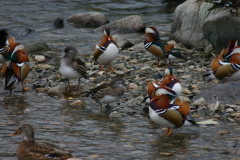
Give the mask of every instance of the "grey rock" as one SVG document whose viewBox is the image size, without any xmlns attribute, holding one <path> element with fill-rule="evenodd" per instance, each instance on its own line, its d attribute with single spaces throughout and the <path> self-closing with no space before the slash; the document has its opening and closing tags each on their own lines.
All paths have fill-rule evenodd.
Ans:
<svg viewBox="0 0 240 160">
<path fill-rule="evenodd" d="M 87 13 L 80 13 L 73 15 L 69 17 L 68 17 L 66 21 L 75 25 L 79 27 L 98 27 L 103 25 L 109 23 L 109 21 L 106 17 L 106 16 L 98 12 L 89 12 Z"/>
<path fill-rule="evenodd" d="M 217 102 L 215 101 L 219 101 L 222 105 L 231 104 L 235 104 L 239 102 L 239 94 L 238 94 L 240 91 L 240 82 L 228 82 L 226 83 L 220 83 L 207 87 L 209 88 L 205 90 L 201 90 L 201 93 L 192 98 L 193 102 L 194 101 L 200 98 L 204 98 L 208 104 L 211 104 Z"/>
<path fill-rule="evenodd" d="M 33 30 L 29 28 L 24 28 L 20 30 L 20 36 L 24 37 L 33 32 Z"/>
<path fill-rule="evenodd" d="M 119 48 L 120 47 L 122 49 L 128 48 L 134 45 L 129 41 L 123 38 L 122 36 L 118 35 L 113 35 L 113 37 L 116 42 Z"/>
<path fill-rule="evenodd" d="M 59 17 L 55 19 L 53 23 L 53 26 L 56 28 L 63 28 L 64 26 L 64 21 L 63 17 Z"/>
<path fill-rule="evenodd" d="M 44 52 L 43 55 L 47 58 L 55 58 L 59 56 L 59 53 L 58 53 L 51 51 L 46 51 L 48 52 Z"/>
<path fill-rule="evenodd" d="M 49 46 L 44 42 L 37 42 L 35 43 L 30 44 L 26 46 L 25 45 L 25 49 L 26 53 L 31 54 L 42 53 L 50 50 Z"/>
<path fill-rule="evenodd" d="M 104 28 L 110 28 L 113 34 L 114 33 L 131 33 L 144 32 L 144 31 L 146 27 L 143 21 L 140 16 L 136 15 L 131 15 L 133 16 L 130 16 L 117 20 L 113 22 L 111 22 L 96 29 L 94 30 L 98 32 L 100 31 L 102 32 Z"/>
<path fill-rule="evenodd" d="M 204 98 L 200 98 L 196 100 L 193 102 L 193 105 L 198 107 L 201 106 L 206 106 L 207 104 Z"/>
<path fill-rule="evenodd" d="M 188 48 L 193 48 L 201 46 L 207 46 L 210 44 L 205 38 L 202 31 L 202 25 L 203 21 L 207 16 L 208 12 L 207 10 L 210 6 L 212 4 L 204 2 L 198 3 L 198 1 L 194 0 L 187 0 L 187 1 L 183 3 L 180 5 L 175 9 L 173 22 L 170 34 L 170 39 L 177 41 L 175 42 L 179 42 Z"/>
<path fill-rule="evenodd" d="M 238 17 L 236 16 L 231 15 L 229 12 L 220 12 L 213 16 L 210 16 L 206 19 L 203 22 L 203 28 L 202 28 L 204 36 L 212 45 L 216 50 L 218 53 L 223 49 L 221 48 L 226 48 L 228 45 L 228 41 L 231 39 L 236 39 L 240 40 L 240 21 Z"/>
</svg>

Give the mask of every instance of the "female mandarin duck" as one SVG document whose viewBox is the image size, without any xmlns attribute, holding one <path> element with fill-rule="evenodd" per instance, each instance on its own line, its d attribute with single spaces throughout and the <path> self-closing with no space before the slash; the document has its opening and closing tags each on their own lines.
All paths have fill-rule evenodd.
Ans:
<svg viewBox="0 0 240 160">
<path fill-rule="evenodd" d="M 237 46 L 236 45 L 237 41 L 235 40 L 231 40 L 230 39 L 228 48 L 222 50 L 218 56 L 212 60 L 211 67 L 212 67 L 212 71 L 216 78 L 220 80 L 229 81 L 235 81 L 240 80 L 240 48 Z"/>
<path fill-rule="evenodd" d="M 122 97 L 124 93 L 124 89 L 123 86 L 125 83 L 124 79 L 117 77 L 116 77 L 109 83 L 104 83 L 98 86 L 87 91 L 82 93 L 83 95 L 84 93 L 83 97 L 90 97 L 96 101 L 96 102 L 100 104 L 100 113 L 102 113 L 102 103 L 108 104 L 116 101 Z"/>
<path fill-rule="evenodd" d="M 149 107 L 149 113 L 151 120 L 161 126 L 169 128 L 166 134 L 168 136 L 172 134 L 173 128 L 179 128 L 183 126 L 184 125 L 188 125 L 190 124 L 197 125 L 195 121 L 193 119 L 189 114 L 190 108 L 189 104 L 186 102 L 180 102 L 173 104 L 173 102 L 176 98 L 176 93 L 170 89 L 166 87 L 160 87 L 155 93 L 155 95 L 151 100 Z"/>
<path fill-rule="evenodd" d="M 176 94 L 176 98 L 177 98 L 181 95 L 182 91 L 182 89 L 181 82 L 177 79 L 175 78 L 173 74 L 174 72 L 173 68 L 166 68 L 165 70 L 165 74 L 164 78 L 160 84 L 157 80 L 155 82 L 151 82 L 149 83 L 147 89 L 148 95 L 149 96 L 145 98 L 146 103 L 150 103 L 150 98 L 151 100 L 154 97 L 155 93 L 155 92 L 159 87 L 164 86 L 162 87 L 167 87 L 174 91 Z M 148 98 L 149 100 L 147 100 Z"/>
<path fill-rule="evenodd" d="M 5 85 L 5 90 L 9 90 L 11 91 L 14 87 L 15 89 L 14 84 L 15 84 L 19 81 L 21 82 L 23 91 L 24 90 L 31 90 L 27 88 L 25 88 L 23 83 L 26 77 L 27 77 L 30 70 L 30 65 L 29 60 L 27 55 L 24 51 L 25 46 L 17 43 L 16 42 L 9 52 L 7 56 L 7 60 L 10 60 L 11 62 L 7 68 L 6 72 L 5 73 L 5 81 L 4 79 Z"/>
<path fill-rule="evenodd" d="M 69 151 L 64 150 L 52 144 L 44 142 L 35 142 L 34 134 L 34 130 L 33 129 L 30 125 L 26 124 L 22 124 L 16 131 L 15 133 L 10 135 L 10 136 L 14 136 L 22 134 L 24 137 L 24 138 L 17 148 L 17 154 L 18 160 L 54 160 L 52 159 L 61 160 L 82 160 L 78 158 L 74 158 Z"/>
<path fill-rule="evenodd" d="M 160 59 L 161 60 L 165 59 L 169 59 L 169 60 L 178 58 L 183 59 L 187 59 L 184 57 L 179 53 L 174 53 L 170 51 L 174 48 L 174 46 L 173 44 L 165 45 L 161 42 L 159 33 L 155 27 L 149 27 L 145 29 L 145 36 L 146 38 L 144 42 L 144 48 L 154 56 L 156 57 L 158 61 L 157 66 L 159 66 Z M 171 66 L 171 62 L 170 60 L 170 64 Z"/>
<path fill-rule="evenodd" d="M 99 62 L 102 71 L 105 71 L 102 65 L 109 65 L 109 70 L 114 71 L 111 65 L 111 63 L 117 56 L 119 52 L 119 50 L 117 44 L 113 38 L 110 33 L 110 29 L 109 28 L 105 28 L 107 29 L 104 29 L 104 34 L 102 38 L 101 43 L 95 47 L 93 58 L 98 64 Z"/>
<path fill-rule="evenodd" d="M 59 71 L 62 75 L 68 79 L 68 82 L 67 89 L 70 89 L 69 79 L 78 79 L 78 84 L 77 89 L 78 89 L 80 84 L 80 80 L 82 77 L 87 78 L 87 69 L 84 62 L 83 62 L 79 59 L 77 59 L 75 58 L 77 53 L 77 49 L 73 46 L 67 46 L 64 51 L 65 53 L 64 57 L 62 58 L 61 63 L 59 70 Z"/>
</svg>

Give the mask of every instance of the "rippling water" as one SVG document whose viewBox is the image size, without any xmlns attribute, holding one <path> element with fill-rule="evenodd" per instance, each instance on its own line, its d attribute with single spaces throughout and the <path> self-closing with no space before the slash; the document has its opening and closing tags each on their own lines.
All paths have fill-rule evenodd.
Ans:
<svg viewBox="0 0 240 160">
<path fill-rule="evenodd" d="M 20 123 L 31 123 L 36 132 L 35 136 L 38 141 L 49 141 L 56 144 L 74 151 L 73 154 L 84 159 L 92 159 L 94 156 L 97 159 L 118 159 L 122 160 L 133 159 L 197 159 L 218 159 L 220 154 L 222 159 L 226 159 L 230 153 L 239 151 L 233 146 L 240 146 L 233 141 L 237 134 L 234 129 L 227 143 L 220 135 L 215 135 L 218 130 L 212 126 L 196 129 L 197 128 L 180 129 L 176 132 L 180 134 L 169 137 L 162 136 L 163 132 L 161 129 L 153 127 L 147 115 L 142 115 L 142 107 L 131 105 L 125 108 L 119 108 L 119 112 L 126 116 L 119 118 L 110 118 L 96 114 L 98 106 L 93 100 L 89 106 L 79 107 L 70 106 L 71 100 L 62 100 L 58 97 L 50 97 L 44 94 L 40 94 L 30 91 L 23 94 L 20 92 L 15 92 L 11 95 L 7 92 L 1 89 L 0 92 L 0 157 L 1 160 L 12 160 L 16 159 L 16 155 L 15 151 L 22 138 L 21 136 L 13 137 L 9 136 Z M 43 41 L 47 43 L 52 50 L 59 50 L 59 57 L 66 45 L 75 45 L 79 51 L 85 54 L 92 54 L 92 47 L 98 42 L 103 33 L 94 33 L 92 28 L 74 28 L 66 23 L 64 28 L 60 29 L 53 28 L 53 22 L 56 18 L 61 16 L 65 19 L 72 15 L 77 13 L 95 11 L 103 13 L 111 21 L 117 20 L 124 17 L 135 14 L 140 15 L 147 26 L 156 26 L 162 35 L 162 39 L 168 39 L 168 34 L 171 28 L 173 12 L 177 4 L 172 1 L 162 0 L 144 0 L 140 1 L 132 0 L 125 1 L 121 0 L 91 0 L 87 1 L 69 0 L 22 0 L 18 1 L 5 1 L 1 2 L 1 10 L 0 15 L 1 21 L 0 28 L 7 28 L 10 35 L 14 36 L 16 40 L 26 45 L 34 42 Z M 135 41 L 143 41 L 143 34 L 121 35 Z M 211 139 L 214 135 L 219 142 L 214 146 L 215 139 Z M 25 35 L 26 30 L 31 30 L 30 34 Z M 84 103 L 90 99 L 83 99 Z M 2 86 L 2 82 L 0 82 L 0 87 Z M 212 157 L 213 153 L 216 158 Z"/>
<path fill-rule="evenodd" d="M 130 1 L 98 0 L 100 1 L 95 0 L 85 1 L 43 0 L 39 1 L 22 0 L 20 1 L 7 1 L 1 2 L 1 11 L 0 15 L 1 21 L 0 28 L 9 28 L 9 34 L 14 36 L 16 40 L 26 45 L 33 42 L 44 41 L 53 49 L 60 49 L 61 52 L 66 45 L 74 45 L 83 53 L 92 53 L 92 46 L 99 42 L 99 37 L 101 37 L 103 33 L 93 33 L 93 28 L 74 28 L 65 23 L 64 29 L 55 29 L 53 26 L 53 21 L 58 17 L 63 17 L 65 21 L 70 16 L 74 14 L 95 11 L 104 14 L 111 22 L 123 18 L 127 16 L 136 14 L 140 15 L 147 26 L 156 26 L 161 32 L 166 33 L 170 31 L 173 13 L 176 6 L 170 3 L 163 2 L 162 0 L 150 1 L 146 0 L 140 1 L 128 0 Z M 32 32 L 26 36 L 26 30 L 30 29 Z M 139 39 L 140 40 L 144 39 L 142 34 Z M 163 39 L 168 38 L 163 35 Z M 131 40 L 131 36 L 127 37 Z"/>
</svg>

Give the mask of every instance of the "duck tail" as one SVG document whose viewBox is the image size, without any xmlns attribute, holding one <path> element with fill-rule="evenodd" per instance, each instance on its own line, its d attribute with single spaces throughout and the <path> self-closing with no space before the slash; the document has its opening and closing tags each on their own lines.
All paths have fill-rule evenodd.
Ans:
<svg viewBox="0 0 240 160">
<path fill-rule="evenodd" d="M 91 92 L 89 90 L 81 93 L 81 97 L 91 97 Z"/>
<path fill-rule="evenodd" d="M 4 80 L 4 89 L 7 90 L 12 90 L 15 83 L 16 84 L 18 81 L 18 79 L 15 75 L 13 69 L 9 68 L 8 67 L 5 73 Z"/>
<path fill-rule="evenodd" d="M 193 125 L 198 126 L 199 126 L 194 119 L 189 113 L 186 117 L 185 122 L 186 123 L 187 122 Z"/>
</svg>

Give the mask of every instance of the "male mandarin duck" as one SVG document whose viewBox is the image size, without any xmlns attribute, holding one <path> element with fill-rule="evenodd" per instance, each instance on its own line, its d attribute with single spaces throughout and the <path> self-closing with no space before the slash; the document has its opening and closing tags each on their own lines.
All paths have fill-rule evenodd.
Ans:
<svg viewBox="0 0 240 160">
<path fill-rule="evenodd" d="M 173 102 L 176 98 L 176 93 L 170 89 L 166 87 L 160 87 L 155 93 L 155 95 L 151 100 L 149 107 L 149 115 L 152 121 L 163 127 L 167 127 L 168 129 L 167 133 L 165 134 L 168 136 L 172 134 L 173 128 L 179 128 L 183 126 L 184 125 L 188 125 L 190 124 L 197 125 L 196 123 L 190 115 L 189 113 L 190 111 L 190 107 L 188 103 L 186 102 L 180 102 L 173 104 Z"/>
<path fill-rule="evenodd" d="M 160 86 L 165 86 L 169 88 L 175 92 L 176 94 L 176 98 L 177 98 L 181 95 L 182 91 L 182 86 L 180 81 L 174 77 L 174 69 L 172 68 L 166 68 L 165 71 L 165 76 Z"/>
<path fill-rule="evenodd" d="M 6 58 L 8 53 L 10 49 L 11 48 L 6 47 L 7 38 L 8 34 L 3 28 L 1 31 L 0 29 L 0 63 L 5 63 L 7 61 Z"/>
<path fill-rule="evenodd" d="M 229 81 L 235 81 L 240 80 L 240 48 L 233 43 L 230 43 L 235 41 L 231 40 L 230 39 L 229 46 L 229 47 L 225 49 L 223 49 L 217 57 L 213 59 L 211 64 L 213 76 L 214 74 L 216 78 L 220 80 Z M 235 47 L 232 47 L 233 46 Z"/>
<path fill-rule="evenodd" d="M 88 90 L 88 91 L 81 93 L 83 94 L 82 97 L 90 97 L 96 101 L 96 102 L 100 104 L 100 113 L 102 113 L 102 103 L 107 104 L 111 103 L 115 101 L 116 101 L 122 97 L 124 93 L 124 89 L 123 86 L 125 83 L 124 79 L 117 77 L 118 78 L 114 78 L 110 83 L 104 83 L 94 88 Z"/>
<path fill-rule="evenodd" d="M 114 69 L 112 67 L 111 63 L 117 56 L 119 52 L 119 48 L 118 48 L 117 44 L 111 35 L 109 27 L 104 29 L 104 34 L 99 45 L 96 45 L 93 56 L 93 60 L 97 62 L 100 66 L 102 71 L 105 71 L 102 65 L 109 65 L 109 70 L 114 71 Z"/>
<path fill-rule="evenodd" d="M 229 40 L 229 42 L 228 47 L 224 50 L 224 54 L 223 55 L 224 61 L 231 63 L 233 63 L 240 64 L 240 46 L 237 46 L 238 42 L 238 40 Z"/>
<path fill-rule="evenodd" d="M 177 98 L 181 95 L 182 91 L 182 89 L 181 82 L 177 79 L 174 77 L 173 72 L 173 68 L 166 68 L 165 70 L 165 74 L 164 78 L 161 83 L 156 80 L 155 82 L 150 82 L 147 87 L 148 97 L 145 98 L 143 102 L 145 101 L 146 103 L 150 103 L 150 99 L 153 98 L 156 91 L 159 87 L 164 86 L 162 87 L 167 87 L 171 89 L 175 92 L 177 96 L 175 97 Z"/>
<path fill-rule="evenodd" d="M 3 29 L 1 30 L 0 31 L 0 63 L 4 63 L 3 66 L 3 70 L 2 68 L 1 73 L 5 73 L 6 68 L 6 64 L 5 63 L 7 60 L 7 55 L 11 48 L 15 42 L 15 39 L 12 37 L 10 37 L 7 41 L 8 33 L 7 34 L 6 30 Z"/>
<path fill-rule="evenodd" d="M 27 88 L 25 88 L 23 83 L 25 79 L 28 75 L 30 70 L 30 65 L 29 60 L 27 55 L 24 51 L 24 45 L 15 43 L 14 45 L 9 52 L 6 59 L 11 61 L 5 73 L 5 81 L 4 79 L 5 85 L 5 90 L 9 90 L 11 91 L 14 87 L 15 89 L 14 84 L 15 84 L 20 81 L 22 85 L 22 89 L 25 90 L 31 90 Z"/>
<path fill-rule="evenodd" d="M 160 60 L 167 59 L 169 59 L 170 61 L 170 66 L 171 64 L 171 60 L 173 59 L 178 59 L 176 58 L 183 59 L 187 59 L 180 54 L 181 53 L 175 53 L 170 51 L 174 48 L 174 46 L 173 44 L 165 45 L 161 42 L 159 33 L 155 27 L 147 27 L 145 30 L 145 36 L 146 38 L 144 42 L 144 48 L 154 56 L 156 57 L 158 61 L 157 66 L 159 66 Z"/>
<path fill-rule="evenodd" d="M 67 46 L 64 51 L 65 53 L 61 61 L 61 62 L 60 66 L 59 71 L 62 75 L 68 79 L 68 82 L 67 89 L 69 89 L 71 88 L 69 82 L 70 84 L 69 79 L 78 79 L 78 84 L 77 89 L 78 89 L 80 84 L 80 80 L 82 77 L 87 78 L 87 69 L 84 62 L 83 62 L 79 59 L 77 59 L 75 58 L 77 53 L 77 51 L 76 47 L 72 46 Z"/>
<path fill-rule="evenodd" d="M 61 160 L 82 160 L 79 158 L 74 158 L 69 151 L 64 150 L 50 143 L 46 142 L 36 142 L 34 136 L 34 132 L 33 127 L 28 124 L 23 124 L 16 130 L 17 131 L 9 136 L 14 136 L 22 134 L 24 137 L 24 138 L 17 148 L 17 154 L 18 160 L 54 160 L 52 159 Z"/>
<path fill-rule="evenodd" d="M 213 6 L 207 10 L 209 11 L 209 12 L 214 9 L 225 7 L 230 7 L 236 9 L 236 16 L 238 16 L 238 8 L 240 5 L 240 0 L 217 0 L 219 1 L 215 1 L 211 2 L 213 3 Z M 230 11 L 231 15 L 233 13 L 231 9 Z"/>
</svg>

